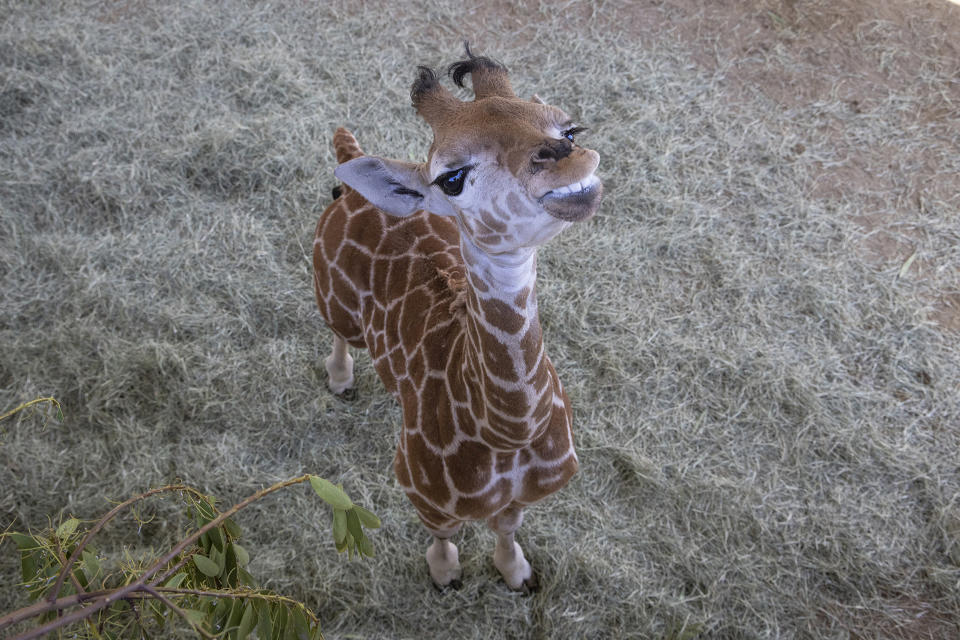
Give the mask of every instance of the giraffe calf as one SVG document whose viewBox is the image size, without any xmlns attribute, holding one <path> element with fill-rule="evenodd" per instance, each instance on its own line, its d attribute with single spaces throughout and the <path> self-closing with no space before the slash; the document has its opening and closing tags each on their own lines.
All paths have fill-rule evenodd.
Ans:
<svg viewBox="0 0 960 640">
<path fill-rule="evenodd" d="M 314 243 L 315 288 L 319 309 L 334 334 L 334 350 L 326 362 L 330 390 L 340 395 L 353 391 L 353 361 L 347 346 L 368 349 L 379 377 L 402 406 L 403 426 L 394 462 L 395 476 L 434 539 L 426 554 L 430 575 L 437 586 L 459 586 L 461 573 L 457 549 L 450 539 L 466 521 L 485 520 L 498 536 L 493 561 L 511 590 L 530 590 L 537 580 L 514 535 L 523 521 L 523 510 L 563 487 L 579 468 L 573 445 L 570 402 L 544 349 L 535 288 L 537 248 L 571 224 L 591 217 L 599 206 L 603 187 L 595 174 L 600 155 L 575 143 L 581 130 L 563 111 L 534 98 L 528 101 L 515 97 L 505 67 L 485 57 L 475 56 L 467 49 L 467 58 L 449 66 L 448 73 L 459 87 L 469 74 L 475 99 L 463 102 L 442 86 L 437 73 L 420 66 L 411 93 L 414 108 L 432 128 L 433 138 L 426 163 L 412 163 L 364 155 L 352 134 L 340 127 L 333 136 L 342 193 L 320 218 Z"/>
</svg>

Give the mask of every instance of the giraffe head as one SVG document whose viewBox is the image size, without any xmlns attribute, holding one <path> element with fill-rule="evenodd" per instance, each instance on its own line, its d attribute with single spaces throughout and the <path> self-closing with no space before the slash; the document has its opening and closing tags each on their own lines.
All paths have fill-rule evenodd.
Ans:
<svg viewBox="0 0 960 640">
<path fill-rule="evenodd" d="M 462 232 L 487 253 L 499 253 L 541 245 L 571 223 L 588 218 L 596 212 L 602 196 L 602 184 L 595 174 L 600 159 L 597 152 L 577 146 L 574 136 L 583 131 L 560 109 L 546 104 L 537 97 L 525 101 L 514 94 L 505 67 L 487 58 L 472 55 L 467 48 L 467 59 L 451 64 L 447 72 L 461 88 L 465 75 L 470 75 L 475 99 L 463 102 L 442 86 L 434 71 L 422 66 L 410 92 L 415 109 L 433 129 L 433 139 L 426 162 L 413 163 L 368 156 L 357 158 L 338 166 L 334 174 L 379 208 L 392 215 L 405 216 L 422 209 L 438 215 L 455 216 Z"/>
</svg>

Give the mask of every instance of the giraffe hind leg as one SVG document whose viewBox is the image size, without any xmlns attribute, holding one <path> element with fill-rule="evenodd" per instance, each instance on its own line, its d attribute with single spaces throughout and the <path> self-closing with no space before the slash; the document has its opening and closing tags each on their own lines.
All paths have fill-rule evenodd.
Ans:
<svg viewBox="0 0 960 640">
<path fill-rule="evenodd" d="M 354 361 L 348 350 L 348 346 L 345 340 L 339 336 L 334 335 L 333 352 L 325 359 L 325 367 L 328 374 L 328 387 L 331 392 L 348 400 L 353 400 L 356 396 L 353 371 Z"/>
</svg>

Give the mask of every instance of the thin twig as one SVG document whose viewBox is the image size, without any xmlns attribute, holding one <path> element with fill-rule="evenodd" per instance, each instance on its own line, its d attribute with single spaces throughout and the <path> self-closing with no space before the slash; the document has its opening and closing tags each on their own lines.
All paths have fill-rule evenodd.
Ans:
<svg viewBox="0 0 960 640">
<path fill-rule="evenodd" d="M 89 540 L 124 509 L 134 503 L 156 494 L 174 491 L 185 491 L 197 495 L 202 499 L 206 497 L 191 487 L 184 485 L 166 485 L 132 497 L 120 503 L 100 519 L 87 533 L 78 545 L 62 568 L 54 585 L 46 599 L 49 603 L 56 601 L 63 586 L 66 576 L 70 573 L 69 568 L 76 562 Z"/>
<path fill-rule="evenodd" d="M 183 609 L 157 589 L 150 585 L 145 585 L 143 589 L 162 602 L 168 607 L 183 618 L 195 630 L 206 638 L 215 638 L 216 636 L 208 633 L 199 625 L 195 624 L 189 617 Z"/>
<path fill-rule="evenodd" d="M 55 535 L 56 555 L 61 562 L 63 567 L 68 566 L 68 561 L 63 552 L 59 539 Z M 69 571 L 68 574 L 73 585 L 78 593 L 86 593 L 87 589 L 83 588 L 73 571 Z"/>
<path fill-rule="evenodd" d="M 44 397 L 35 399 L 26 403 L 24 403 L 0 416 L 0 421 L 10 417 L 17 413 L 30 407 L 33 405 L 43 402 L 48 402 L 60 409 L 60 404 L 54 397 Z"/>
<path fill-rule="evenodd" d="M 179 543 L 134 582 L 114 590 L 105 597 L 97 600 L 88 607 L 73 611 L 55 620 L 17 636 L 12 640 L 30 640 L 83 619 L 105 607 L 127 598 L 129 594 L 144 588 L 153 575 L 195 541 L 205 532 L 217 526 L 229 517 L 257 500 L 283 488 L 309 480 L 310 473 L 279 483 L 255 493 L 229 509 Z M 57 607 L 49 606 L 44 610 L 50 610 Z M 156 581 L 149 585 L 156 587 Z"/>
<path fill-rule="evenodd" d="M 65 596 L 52 603 L 45 601 L 38 602 L 5 615 L 0 620 L 0 630 L 24 620 L 31 618 L 56 609 L 63 609 L 82 604 L 88 600 L 93 600 L 109 594 L 113 590 L 105 589 L 103 590 Z"/>
<path fill-rule="evenodd" d="M 163 582 L 181 568 L 193 557 L 194 553 L 190 553 L 182 557 L 179 562 L 178 562 L 160 576 L 153 584 L 159 584 Z"/>
</svg>

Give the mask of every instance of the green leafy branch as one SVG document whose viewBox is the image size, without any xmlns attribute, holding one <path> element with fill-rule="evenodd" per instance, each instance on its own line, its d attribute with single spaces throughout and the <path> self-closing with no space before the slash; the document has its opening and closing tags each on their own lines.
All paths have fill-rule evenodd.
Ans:
<svg viewBox="0 0 960 640">
<path fill-rule="evenodd" d="M 213 499 L 185 485 L 166 485 L 132 497 L 117 505 L 87 529 L 81 531 L 81 520 L 72 517 L 39 535 L 10 531 L 0 534 L 0 540 L 10 538 L 20 550 L 23 583 L 35 603 L 0 617 L 0 630 L 37 617 L 41 624 L 17 636 L 13 640 L 29 640 L 78 622 L 91 638 L 125 637 L 133 629 L 142 637 L 150 637 L 149 630 L 165 626 L 171 611 L 202 637 L 246 638 L 255 628 L 259 639 L 322 638 L 318 616 L 300 602 L 256 588 L 254 577 L 246 569 L 251 556 L 237 541 L 243 532 L 231 517 L 250 504 L 286 487 L 309 481 L 316 493 L 333 508 L 333 532 L 337 551 L 372 557 L 373 548 L 363 528 L 378 528 L 381 522 L 373 513 L 353 503 L 341 487 L 321 478 L 307 474 L 264 488 L 223 512 L 218 511 Z M 145 499 L 162 494 L 175 494 L 187 502 L 187 513 L 197 528 L 158 559 L 142 564 L 132 559 L 114 571 L 105 568 L 90 539 L 119 514 Z"/>
</svg>

